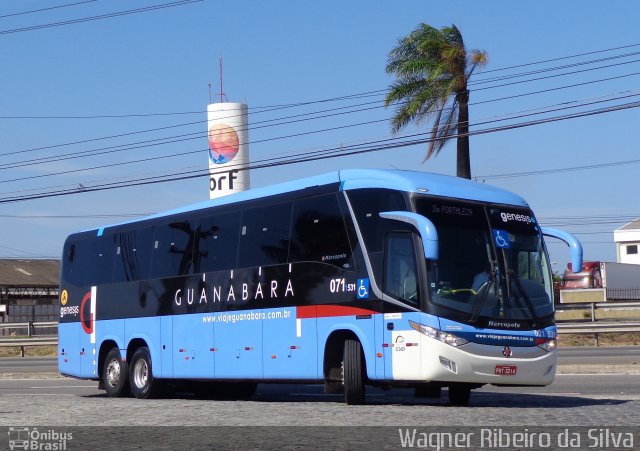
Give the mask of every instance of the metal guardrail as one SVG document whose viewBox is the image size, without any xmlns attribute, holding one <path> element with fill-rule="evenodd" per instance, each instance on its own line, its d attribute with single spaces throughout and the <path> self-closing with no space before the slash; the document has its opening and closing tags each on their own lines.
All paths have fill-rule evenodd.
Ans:
<svg viewBox="0 0 640 451">
<path fill-rule="evenodd" d="M 601 333 L 617 333 L 640 332 L 640 322 L 594 322 L 592 323 L 579 323 L 575 324 L 567 323 L 561 323 L 557 324 L 558 329 L 558 333 L 573 334 L 590 333 L 594 334 Z"/>
<path fill-rule="evenodd" d="M 47 328 L 58 328 L 58 321 L 50 321 L 48 322 L 31 322 L 9 323 L 0 323 L 0 330 L 16 330 L 27 329 L 27 337 L 21 336 L 14 337 L 10 336 L 4 336 L 0 337 L 0 347 L 20 347 L 21 358 L 25 356 L 24 347 L 31 346 L 58 345 L 58 335 L 39 335 L 36 333 L 38 329 Z"/>
<path fill-rule="evenodd" d="M 58 321 L 38 322 L 28 321 L 30 322 L 3 323 L 0 323 L 0 330 L 7 330 L 27 329 L 27 336 L 30 337 L 37 335 L 35 334 L 36 328 L 58 328 Z"/>
<path fill-rule="evenodd" d="M 599 334 L 604 333 L 625 333 L 640 332 L 640 318 L 632 320 L 620 320 L 604 319 L 598 320 L 596 312 L 599 310 L 631 310 L 640 309 L 640 301 L 634 301 L 630 302 L 591 302 L 559 304 L 556 305 L 556 311 L 583 310 L 589 311 L 589 318 L 582 320 L 569 320 L 557 322 L 558 334 L 593 334 L 595 339 L 595 345 L 599 346 Z"/>
</svg>

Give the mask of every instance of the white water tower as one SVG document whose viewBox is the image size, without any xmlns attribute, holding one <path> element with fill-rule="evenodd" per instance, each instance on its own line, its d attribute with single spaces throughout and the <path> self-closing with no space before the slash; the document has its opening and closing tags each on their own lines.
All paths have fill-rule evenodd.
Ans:
<svg viewBox="0 0 640 451">
<path fill-rule="evenodd" d="M 226 97 L 222 89 L 222 60 L 220 60 L 220 103 L 209 103 L 207 110 L 208 116 L 208 140 L 209 170 L 210 178 L 209 182 L 210 200 L 230 194 L 247 190 L 250 186 L 248 135 L 248 105 L 244 103 L 235 103 L 225 102 Z"/>
</svg>

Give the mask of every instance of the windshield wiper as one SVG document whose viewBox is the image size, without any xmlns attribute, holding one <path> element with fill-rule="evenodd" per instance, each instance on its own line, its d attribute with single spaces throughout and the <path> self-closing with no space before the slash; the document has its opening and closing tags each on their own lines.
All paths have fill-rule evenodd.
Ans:
<svg viewBox="0 0 640 451">
<path fill-rule="evenodd" d="M 496 275 L 496 270 L 494 265 L 492 265 L 492 268 L 489 274 L 489 280 L 484 288 L 484 290 L 481 294 L 481 296 L 476 299 L 472 307 L 471 318 L 470 316 L 469 322 L 473 324 L 477 322 L 488 297 L 489 292 L 491 288 L 495 283 Z M 479 291 L 482 291 L 482 286 Z"/>
<path fill-rule="evenodd" d="M 511 269 L 507 269 L 507 274 L 509 278 L 512 278 L 515 283 L 514 284 L 517 288 L 525 302 L 531 316 L 531 323 L 532 327 L 536 327 L 536 320 L 537 316 L 535 313 L 535 309 L 532 302 L 523 286 L 521 284 L 519 276 Z M 511 298 L 511 292 L 508 297 Z M 508 280 L 508 285 L 510 285 L 509 282 Z"/>
</svg>

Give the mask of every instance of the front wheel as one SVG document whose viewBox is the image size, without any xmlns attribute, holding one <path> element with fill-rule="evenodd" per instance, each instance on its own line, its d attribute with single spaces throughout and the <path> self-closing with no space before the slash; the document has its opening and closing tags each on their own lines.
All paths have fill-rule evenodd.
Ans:
<svg viewBox="0 0 640 451">
<path fill-rule="evenodd" d="M 134 353 L 130 363 L 129 372 L 129 380 L 132 394 L 137 398 L 142 399 L 147 399 L 157 397 L 160 390 L 160 382 L 154 379 L 153 374 L 151 357 L 147 347 L 139 347 Z"/>
<path fill-rule="evenodd" d="M 122 360 L 120 352 L 118 348 L 114 347 L 108 353 L 103 363 L 102 372 L 101 376 L 104 388 L 108 396 L 113 397 L 119 397 L 129 395 L 128 367 L 127 362 Z"/>
<path fill-rule="evenodd" d="M 349 405 L 356 405 L 363 404 L 365 399 L 364 368 L 365 366 L 363 356 L 361 343 L 359 341 L 350 339 L 345 341 L 343 356 L 343 378 L 345 402 Z"/>
</svg>

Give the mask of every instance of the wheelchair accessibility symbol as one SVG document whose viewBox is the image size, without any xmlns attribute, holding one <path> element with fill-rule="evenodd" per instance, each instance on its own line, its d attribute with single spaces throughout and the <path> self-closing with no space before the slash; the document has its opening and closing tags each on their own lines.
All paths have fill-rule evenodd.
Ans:
<svg viewBox="0 0 640 451">
<path fill-rule="evenodd" d="M 368 278 L 364 278 L 362 279 L 358 279 L 357 282 L 357 299 L 367 299 L 369 296 L 369 280 Z"/>
<path fill-rule="evenodd" d="M 510 248 L 510 242 L 508 237 L 508 233 L 506 231 L 498 229 L 493 229 L 492 231 L 493 233 L 494 241 L 497 247 L 500 248 Z"/>
</svg>

